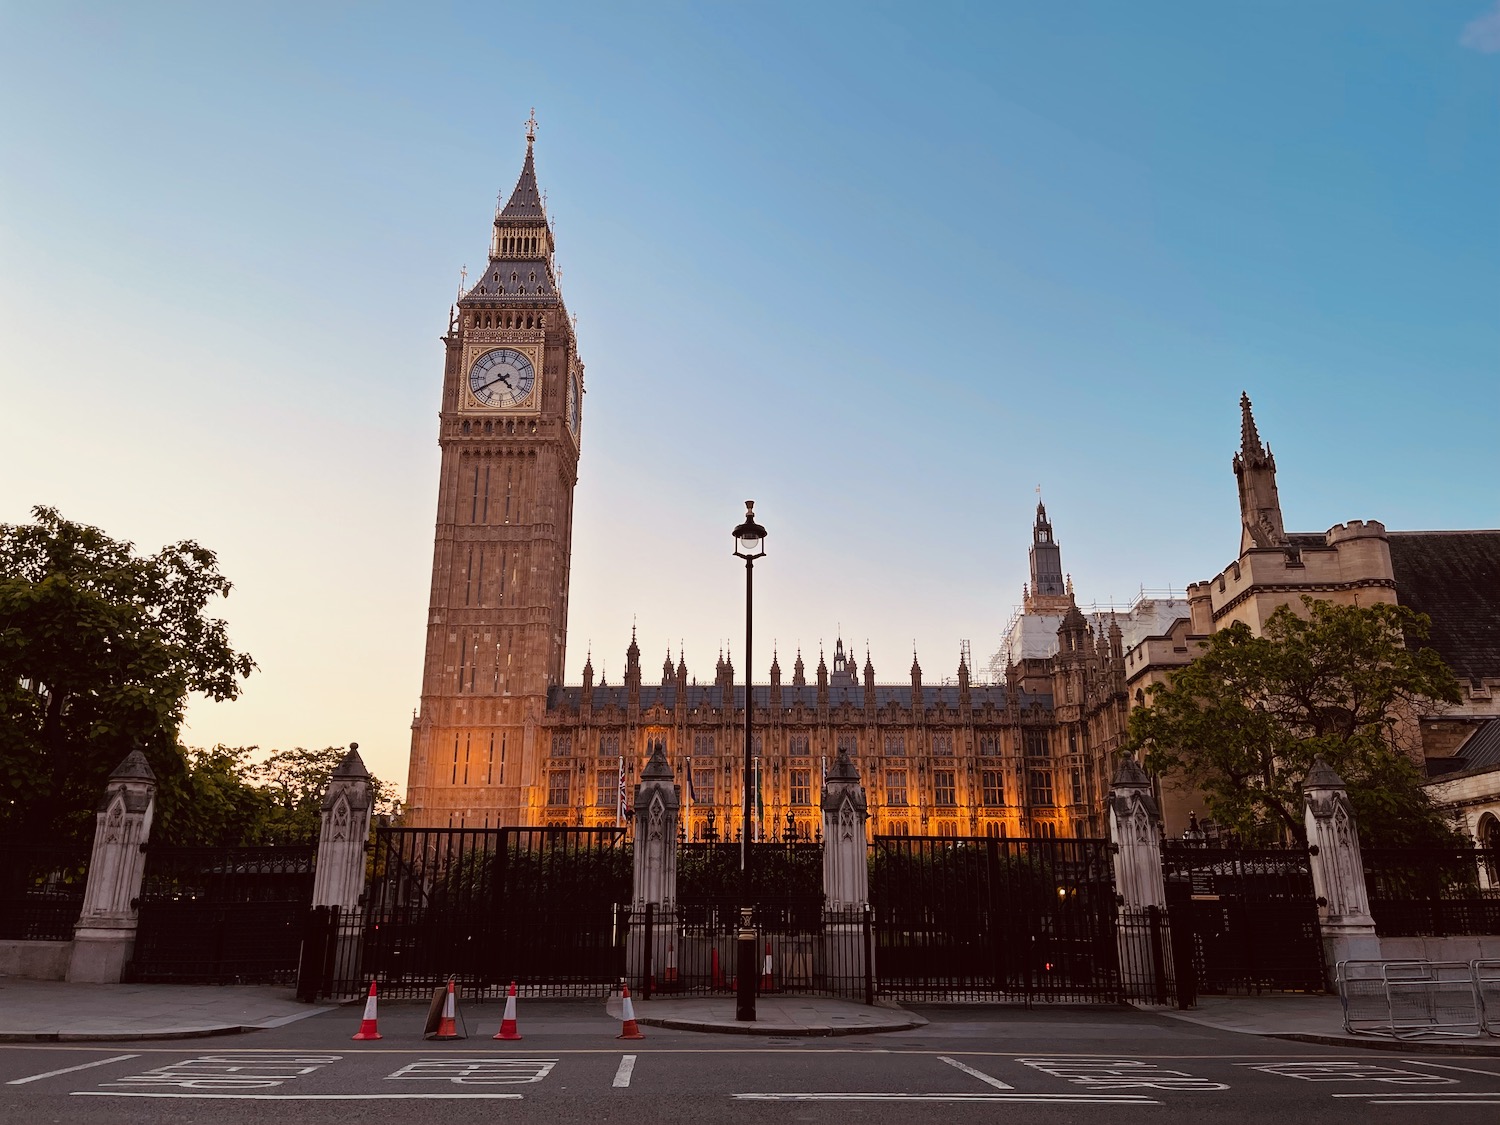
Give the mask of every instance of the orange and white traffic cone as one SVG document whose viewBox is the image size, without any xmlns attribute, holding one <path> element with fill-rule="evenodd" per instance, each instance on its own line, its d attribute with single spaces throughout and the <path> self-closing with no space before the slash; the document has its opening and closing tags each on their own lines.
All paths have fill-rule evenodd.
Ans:
<svg viewBox="0 0 1500 1125">
<path fill-rule="evenodd" d="M 458 1032 L 456 1024 L 456 1004 L 454 980 L 449 978 L 440 1018 L 437 1029 L 424 1037 L 433 1040 L 453 1040 L 467 1037 Z"/>
<path fill-rule="evenodd" d="M 372 979 L 369 989 L 362 1019 L 359 1031 L 351 1037 L 354 1041 L 371 1040 L 378 1040 L 382 1038 L 377 1027 L 377 990 L 376 981 Z"/>
<path fill-rule="evenodd" d="M 717 948 L 713 948 L 711 952 L 711 988 L 718 991 L 724 987 L 724 978 Z"/>
<path fill-rule="evenodd" d="M 615 1038 L 619 1039 L 633 1040 L 645 1038 L 640 1031 L 635 1016 L 628 986 L 624 985 L 622 989 L 623 1014 L 622 1033 Z"/>
<path fill-rule="evenodd" d="M 516 1005 L 516 983 L 512 980 L 506 999 L 501 1026 L 498 1033 L 492 1037 L 497 1040 L 519 1040 L 523 1038 L 519 1033 L 517 1028 Z"/>
<path fill-rule="evenodd" d="M 763 972 L 760 983 L 760 991 L 767 992 L 774 990 L 773 975 L 773 965 L 771 949 L 771 943 L 767 941 L 765 949 Z"/>
<path fill-rule="evenodd" d="M 664 975 L 664 981 L 666 985 L 673 986 L 677 984 L 678 980 L 678 973 L 676 964 L 675 949 L 675 945 L 669 945 L 666 968 Z"/>
</svg>

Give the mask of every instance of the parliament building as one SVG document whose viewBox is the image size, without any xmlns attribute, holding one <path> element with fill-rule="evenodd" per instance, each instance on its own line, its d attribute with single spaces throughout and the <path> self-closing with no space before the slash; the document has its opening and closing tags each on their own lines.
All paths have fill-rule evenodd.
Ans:
<svg viewBox="0 0 1500 1125">
<path fill-rule="evenodd" d="M 1318 534 L 1287 533 L 1282 524 L 1275 463 L 1243 399 L 1241 448 L 1234 458 L 1242 531 L 1238 558 L 1214 579 L 1117 609 L 1078 606 L 1046 508 L 1039 501 L 1031 533 L 1030 578 L 997 653 L 976 671 L 965 645 L 955 644 L 957 662 L 927 677 L 914 654 L 907 678 L 879 681 L 868 651 L 861 666 L 840 640 L 809 674 L 799 651 L 785 677 L 777 654 L 747 701 L 754 711 L 758 835 L 809 837 L 817 824 L 822 774 L 842 749 L 850 753 L 866 786 L 872 834 L 978 836 L 1103 836 L 1105 799 L 1131 707 L 1145 703 L 1151 686 L 1191 659 L 1209 634 L 1237 620 L 1257 631 L 1278 605 L 1299 606 L 1302 593 L 1346 602 L 1401 601 L 1433 616 L 1433 644 L 1465 683 L 1464 705 L 1422 719 L 1422 751 L 1432 771 L 1464 777 L 1493 765 L 1477 748 L 1500 742 L 1500 531 L 1390 533 L 1376 521 L 1349 521 Z M 590 660 L 578 685 L 563 683 L 575 489 L 583 430 L 585 369 L 555 273 L 553 236 L 535 174 L 533 120 L 520 179 L 494 220 L 488 264 L 452 309 L 446 334 L 439 433 L 441 455 L 433 570 L 420 708 L 413 722 L 406 823 L 415 827 L 614 826 L 651 750 L 661 745 L 683 790 L 685 831 L 694 838 L 733 836 L 742 788 L 745 687 L 723 655 L 701 684 L 680 653 L 649 674 L 632 636 L 620 683 L 596 682 Z M 1171 788 L 1162 791 L 1169 832 L 1182 832 L 1200 796 Z"/>
<path fill-rule="evenodd" d="M 532 127 L 518 183 L 494 220 L 488 264 L 454 306 L 446 335 L 439 436 L 441 467 L 421 706 L 413 722 L 406 823 L 413 826 L 612 825 L 618 821 L 621 769 L 628 793 L 653 746 L 662 745 L 683 787 L 685 825 L 692 836 L 733 835 L 742 787 L 745 688 L 723 656 L 701 685 L 680 654 L 649 676 L 632 636 L 621 683 L 595 682 L 591 661 L 580 685 L 563 683 L 574 496 L 583 428 L 584 362 L 555 275 L 553 238 L 536 178 Z M 786 677 L 774 655 L 766 679 L 751 689 L 759 780 L 757 830 L 768 836 L 814 832 L 823 771 L 841 749 L 850 751 L 865 782 L 875 834 L 1102 835 L 1102 802 L 1122 734 L 1126 703 L 1123 622 L 1084 614 L 1074 602 L 1045 508 L 1038 504 L 1024 608 L 1011 627 L 1020 642 L 986 683 L 975 682 L 966 651 L 933 683 L 913 655 L 908 679 L 879 683 L 868 652 L 861 669 L 842 641 L 809 672 L 798 652 Z"/>
</svg>

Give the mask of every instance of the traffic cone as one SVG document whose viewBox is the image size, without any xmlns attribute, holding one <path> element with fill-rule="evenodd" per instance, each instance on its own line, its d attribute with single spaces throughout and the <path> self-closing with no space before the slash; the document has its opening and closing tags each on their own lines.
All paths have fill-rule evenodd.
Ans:
<svg viewBox="0 0 1500 1125">
<path fill-rule="evenodd" d="M 760 991 L 767 992 L 774 990 L 773 975 L 773 965 L 771 949 L 769 939 L 766 943 L 764 960 L 763 973 L 760 984 Z"/>
<path fill-rule="evenodd" d="M 371 1040 L 378 1040 L 382 1038 L 377 1028 L 377 990 L 376 981 L 372 979 L 369 989 L 362 1019 L 359 1031 L 351 1037 L 354 1041 Z"/>
<path fill-rule="evenodd" d="M 440 1017 L 436 1030 L 427 1034 L 424 1038 L 435 1040 L 451 1040 L 464 1038 L 468 1036 L 459 1033 L 456 1024 L 456 1004 L 454 980 L 450 978 L 447 984 Z"/>
<path fill-rule="evenodd" d="M 523 1038 L 517 1030 L 516 1009 L 516 983 L 512 980 L 507 996 L 500 1029 L 492 1038 L 498 1040 L 519 1040 Z"/>
<path fill-rule="evenodd" d="M 628 986 L 624 985 L 622 989 L 623 1015 L 622 1033 L 615 1038 L 619 1039 L 633 1040 L 645 1038 L 640 1031 L 635 1016 Z"/>
<path fill-rule="evenodd" d="M 711 950 L 711 988 L 718 991 L 724 987 L 724 980 L 718 951 L 716 947 Z"/>
<path fill-rule="evenodd" d="M 675 986 L 678 981 L 678 976 L 675 953 L 675 945 L 669 945 L 667 957 L 667 963 L 664 975 L 664 981 L 667 986 Z"/>
</svg>

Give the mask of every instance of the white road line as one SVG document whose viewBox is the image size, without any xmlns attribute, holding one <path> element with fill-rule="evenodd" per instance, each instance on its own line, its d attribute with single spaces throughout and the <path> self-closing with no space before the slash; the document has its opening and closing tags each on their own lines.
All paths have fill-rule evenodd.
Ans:
<svg viewBox="0 0 1500 1125">
<path fill-rule="evenodd" d="M 1401 1105 L 1405 1106 L 1422 1105 L 1444 1106 L 1449 1105 L 1466 1105 L 1471 1106 L 1488 1104 L 1493 1105 L 1500 1105 L 1500 1095 L 1490 1095 L 1491 1100 L 1457 1100 L 1450 1095 L 1444 1100 L 1434 1100 L 1415 1103 L 1387 1098 L 1383 1099 L 1373 1099 L 1367 1104 L 1374 1105 Z"/>
<path fill-rule="evenodd" d="M 739 1093 L 731 1096 L 738 1100 L 790 1101 L 886 1101 L 959 1102 L 1021 1102 L 1065 1104 L 1161 1105 L 1160 1101 L 1137 1095 L 1112 1095 L 1017 1093 L 933 1094 L 880 1093 Z"/>
<path fill-rule="evenodd" d="M 967 1074 L 978 1079 L 999 1090 L 1013 1090 L 1013 1086 L 984 1073 L 948 1056 L 939 1056 L 939 1060 L 954 1067 Z"/>
<path fill-rule="evenodd" d="M 260 1094 L 199 1092 L 189 1093 L 166 1092 L 89 1090 L 72 1092 L 72 1096 L 123 1097 L 181 1099 L 291 1101 L 398 1100 L 521 1100 L 523 1095 L 511 1093 L 392 1093 L 370 1094 Z"/>
<path fill-rule="evenodd" d="M 84 1070 L 95 1067 L 137 1058 L 138 1054 L 127 1054 L 114 1057 L 97 1060 L 69 1067 L 49 1071 L 10 1081 L 6 1084 L 16 1085 L 29 1083 L 60 1075 Z"/>
<path fill-rule="evenodd" d="M 612 1083 L 613 1088 L 626 1088 L 630 1086 L 631 1079 L 637 1055 L 623 1055 Z"/>
<path fill-rule="evenodd" d="M 1405 1060 L 1400 1060 L 1415 1065 L 1428 1066 L 1437 1068 L 1454 1070 L 1494 1078 L 1500 1078 L 1500 1071 L 1490 1071 L 1447 1064 L 1441 1064 L 1423 1060 Z"/>
</svg>

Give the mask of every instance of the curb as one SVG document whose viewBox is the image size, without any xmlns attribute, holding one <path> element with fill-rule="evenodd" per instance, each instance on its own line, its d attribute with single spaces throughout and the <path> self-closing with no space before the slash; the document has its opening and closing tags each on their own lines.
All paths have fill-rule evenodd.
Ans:
<svg viewBox="0 0 1500 1125">
<path fill-rule="evenodd" d="M 1450 1040 L 1401 1040 L 1290 1032 L 1251 1032 L 1261 1037 L 1343 1047 L 1410 1053 L 1437 1053 L 1484 1057 L 1500 1057 L 1500 1042 L 1487 1043 L 1482 1041 Z"/>
<path fill-rule="evenodd" d="M 667 1029 L 735 1035 L 759 1035 L 785 1037 L 839 1037 L 911 1030 L 927 1025 L 928 1021 L 920 1017 L 912 1016 L 909 1021 L 871 1026 L 820 1026 L 717 1023 L 669 1017 L 647 1017 L 636 1015 L 639 1024 Z"/>
</svg>

